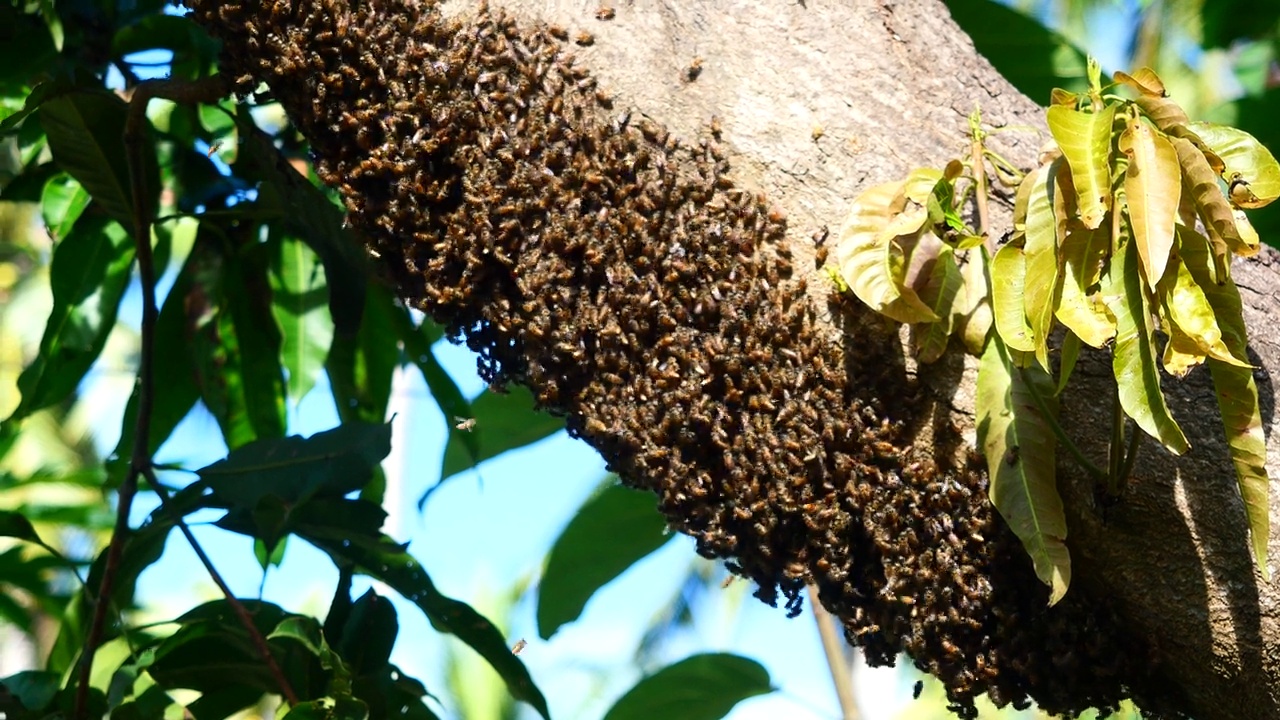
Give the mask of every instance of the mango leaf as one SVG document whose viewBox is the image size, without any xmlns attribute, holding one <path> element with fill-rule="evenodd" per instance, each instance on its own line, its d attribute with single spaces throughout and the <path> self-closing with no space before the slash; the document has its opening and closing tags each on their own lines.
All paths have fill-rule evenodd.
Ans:
<svg viewBox="0 0 1280 720">
<path fill-rule="evenodd" d="M 131 231 L 133 227 L 133 199 L 123 139 L 127 112 L 127 104 L 113 93 L 100 90 L 70 92 L 47 100 L 40 106 L 39 115 L 55 159 L 62 168 L 78 181 L 112 218 Z M 153 143 L 144 140 L 142 144 L 143 180 L 147 197 L 141 199 L 153 213 L 158 203 L 159 185 L 159 172 Z"/>
<path fill-rule="evenodd" d="M 1209 363 L 1228 444 L 1250 528 L 1253 550 L 1260 572 L 1269 579 L 1270 572 L 1266 563 L 1269 532 L 1268 494 L 1270 482 L 1266 467 L 1266 446 L 1261 417 L 1259 396 L 1251 368 L 1210 359 Z M 1204 289 L 1206 298 L 1213 309 L 1225 344 L 1237 360 L 1247 360 L 1247 339 L 1238 289 L 1228 277 L 1223 284 L 1211 282 L 1211 268 L 1207 242 L 1194 231 L 1187 229 L 1180 236 L 1182 257 L 1194 280 Z"/>
<path fill-rule="evenodd" d="M 1251 367 L 1247 361 L 1235 358 L 1224 343 L 1212 308 L 1209 304 L 1204 291 L 1194 279 L 1184 262 L 1175 260 L 1176 272 L 1170 272 L 1159 286 L 1158 297 L 1165 315 L 1180 332 L 1196 346 L 1199 354 L 1242 367 Z"/>
<path fill-rule="evenodd" d="M 1119 138 L 1119 149 L 1130 157 L 1124 180 L 1125 194 L 1133 241 L 1136 246 L 1148 284 L 1153 291 L 1166 270 L 1172 249 L 1181 191 L 1178 156 L 1172 144 L 1164 137 L 1139 120 L 1132 120 Z"/>
<path fill-rule="evenodd" d="M 41 210 L 44 223 L 49 232 L 55 240 L 60 240 L 69 234 L 76 221 L 87 207 L 91 199 L 88 193 L 79 182 L 65 173 L 58 173 L 47 180 L 42 190 L 41 203 Z"/>
<path fill-rule="evenodd" d="M 1143 94 L 1159 97 L 1164 97 L 1168 95 L 1166 88 L 1163 82 L 1151 68 L 1145 66 L 1136 70 L 1131 74 L 1120 71 L 1115 72 L 1113 76 L 1116 82 L 1129 86 Z"/>
<path fill-rule="evenodd" d="M 1113 352 L 1113 370 L 1116 377 L 1121 408 L 1146 432 L 1175 454 L 1181 454 L 1188 449 L 1188 444 L 1179 426 L 1170 414 L 1162 393 L 1155 357 L 1156 352 L 1149 304 L 1138 266 L 1136 242 L 1130 239 L 1113 255 L 1110 268 L 1104 277 L 1102 290 L 1108 306 L 1117 320 L 1117 332 Z"/>
<path fill-rule="evenodd" d="M 1072 179 L 1077 195 L 1077 205 L 1080 218 L 1087 228 L 1098 228 L 1111 205 L 1110 173 L 1111 135 L 1116 105 L 1108 105 L 1102 112 L 1088 113 L 1057 105 L 1048 109 L 1047 118 L 1050 130 L 1070 166 Z"/>
<path fill-rule="evenodd" d="M 257 441 L 232 451 L 227 457 L 197 471 L 216 497 L 232 506 L 254 508 L 266 495 L 273 495 L 291 505 L 300 504 L 315 496 L 339 497 L 360 489 L 370 480 L 374 468 L 390 451 L 391 426 L 380 424 L 350 423 L 304 438 L 297 436 Z"/>
<path fill-rule="evenodd" d="M 934 194 L 938 183 L 942 180 L 944 175 L 943 171 L 933 168 L 916 168 L 909 172 L 902 190 L 902 195 L 916 204 L 922 206 L 927 206 L 930 199 Z"/>
<path fill-rule="evenodd" d="M 912 335 L 918 361 L 925 363 L 932 363 L 939 359 L 945 350 L 956 321 L 955 303 L 963 284 L 963 278 L 955 260 L 955 251 L 943 243 L 935 258 L 931 261 L 924 285 L 919 288 L 920 298 L 929 305 L 940 319 L 936 322 L 911 325 Z"/>
<path fill-rule="evenodd" d="M 1026 277 L 1025 257 L 1021 248 L 1006 244 L 997 251 L 991 262 L 992 306 L 997 331 L 1006 345 L 1021 352 L 1035 352 L 1034 334 L 1027 322 L 1024 301 L 1024 292 Z"/>
<path fill-rule="evenodd" d="M 395 327 L 395 318 L 400 309 L 390 291 L 381 283 L 366 283 L 367 296 L 361 301 L 362 315 L 356 317 L 356 335 L 347 336 L 338 325 L 325 363 L 339 417 L 345 422 L 382 422 L 386 416 L 394 371 L 401 361 Z M 327 280 L 332 284 L 334 276 L 326 271 Z"/>
<path fill-rule="evenodd" d="M 16 381 L 23 398 L 9 419 L 20 420 L 39 410 L 62 401 L 75 391 L 81 380 L 100 354 L 115 323 L 119 304 L 130 279 L 135 247 L 128 234 L 119 224 L 102 217 L 86 217 L 76 224 L 69 236 L 55 247 L 49 276 L 54 303 L 36 357 Z"/>
<path fill-rule="evenodd" d="M 1241 247 L 1234 249 L 1237 254 L 1247 257 L 1255 255 L 1260 249 L 1261 240 L 1257 232 L 1243 210 L 1236 208 L 1232 210 L 1234 221 L 1242 241 Z"/>
<path fill-rule="evenodd" d="M 1220 156 L 1226 167 L 1221 176 L 1230 184 L 1232 201 L 1237 206 L 1250 209 L 1263 207 L 1280 196 L 1280 166 L 1270 151 L 1249 133 L 1232 127 L 1205 122 L 1190 123 L 1190 129 Z"/>
<path fill-rule="evenodd" d="M 295 533 L 328 554 L 341 564 L 354 564 L 358 571 L 386 584 L 421 609 L 436 629 L 456 636 L 479 653 L 503 679 L 514 697 L 530 704 L 545 718 L 550 718 L 545 699 L 534 683 L 523 663 L 511 653 L 501 632 L 488 620 L 468 605 L 441 594 L 425 571 L 403 546 L 382 535 L 370 536 L 362 532 L 352 532 L 344 526 L 349 514 L 339 511 L 323 515 L 314 512 L 310 518 L 300 518 L 294 528 Z M 316 503 L 310 503 L 302 509 L 311 508 Z"/>
<path fill-rule="evenodd" d="M 1045 370 L 1049 371 L 1048 344 L 1058 292 L 1058 267 L 1057 230 L 1053 209 L 1054 188 L 1052 180 L 1056 174 L 1059 160 L 1036 169 L 1028 204 L 1025 225 L 1024 265 L 1026 274 L 1023 291 L 1023 303 L 1026 320 L 1031 333 L 1036 359 Z"/>
<path fill-rule="evenodd" d="M 651 720 L 657 718 L 676 720 L 718 720 L 726 716 L 736 704 L 748 698 L 774 692 L 767 670 L 755 661 L 731 654 L 715 653 L 695 655 L 668 666 L 641 680 L 617 701 L 604 716 L 604 720 Z"/>
<path fill-rule="evenodd" d="M 472 455 L 461 438 L 455 434 L 450 437 L 442 459 L 441 482 L 486 460 L 496 457 L 509 450 L 522 447 L 547 437 L 563 429 L 564 420 L 535 409 L 535 402 L 530 392 L 522 386 L 512 386 L 503 394 L 488 389 L 470 404 L 476 422 L 472 431 L 478 443 L 478 454 Z"/>
<path fill-rule="evenodd" d="M 1172 138 L 1171 142 L 1177 154 L 1183 178 L 1183 191 L 1191 195 L 1196 209 L 1208 232 L 1214 248 L 1214 255 L 1224 264 L 1226 256 L 1232 252 L 1237 252 L 1245 244 L 1236 226 L 1232 208 L 1220 188 L 1216 176 L 1205 157 L 1190 141 L 1184 138 Z"/>
<path fill-rule="evenodd" d="M 1062 502 L 1056 487 L 1054 459 L 1056 444 L 1049 418 L 1043 416 L 1032 393 L 1037 393 L 1050 412 L 1057 412 L 1052 378 L 1039 366 L 1017 369 L 1000 336 L 989 343 L 980 363 L 976 402 L 978 439 L 989 468 L 991 500 L 1030 554 L 1037 576 L 1050 588 L 1050 606 L 1065 596 L 1071 579 L 1071 561 L 1065 542 L 1067 528 Z"/>
<path fill-rule="evenodd" d="M 1060 396 L 1067 385 L 1075 367 L 1081 348 L 1081 339 L 1069 329 L 1065 333 L 1060 355 L 1059 377 L 1055 391 L 1055 396 Z"/>
<path fill-rule="evenodd" d="M 873 186 L 857 198 L 841 229 L 836 249 L 836 263 L 844 280 L 858 297 L 871 308 L 899 322 L 932 322 L 938 319 L 905 282 L 905 258 L 902 248 L 896 241 L 897 236 L 917 233 L 927 220 L 927 210 L 921 207 L 901 212 L 894 211 L 905 185 L 902 181 Z"/>
<path fill-rule="evenodd" d="M 1168 339 L 1161 359 L 1161 363 L 1167 373 L 1178 378 L 1182 378 L 1195 367 L 1205 362 L 1207 357 L 1194 340 L 1189 337 L 1164 314 L 1160 317 L 1162 331 L 1167 335 Z"/>
<path fill-rule="evenodd" d="M 581 507 L 558 537 L 548 555 L 547 563 L 538 591 L 537 622 L 541 639 L 547 640 L 563 625 L 578 618 L 590 597 L 600 588 L 667 542 L 666 522 L 658 511 L 652 494 L 629 489 L 611 479 L 605 488 Z"/>
<path fill-rule="evenodd" d="M 281 361 L 288 374 L 288 394 L 296 402 L 301 401 L 314 385 L 324 366 L 334 333 L 333 324 L 328 305 L 328 291 L 322 267 L 316 255 L 305 243 L 293 236 L 280 236 L 277 251 L 272 259 L 271 286 L 271 308 L 282 334 Z"/>
<path fill-rule="evenodd" d="M 1094 348 L 1101 348 L 1115 336 L 1115 319 L 1097 292 L 1088 292 L 1098 273 L 1110 245 L 1108 228 L 1102 227 L 1093 230 L 1079 228 L 1069 231 L 1060 251 L 1061 294 L 1055 316 L 1080 339 Z"/>
<path fill-rule="evenodd" d="M 1179 128 L 1185 129 L 1190 123 L 1189 118 L 1178 104 L 1168 96 L 1163 83 L 1150 68 L 1143 67 L 1137 70 L 1131 75 L 1121 72 L 1114 73 L 1114 78 L 1117 82 L 1129 86 L 1138 92 L 1135 102 L 1142 111 L 1162 132 L 1172 135 L 1180 135 Z"/>
<path fill-rule="evenodd" d="M 985 256 L 982 250 L 974 249 L 965 251 L 959 255 L 960 272 L 963 282 L 954 304 L 955 311 L 960 328 L 960 332 L 967 351 L 976 356 L 981 355 L 993 322 L 986 272 L 984 267 Z"/>
<path fill-rule="evenodd" d="M 281 716 L 282 720 L 366 720 L 370 717 L 367 705 L 359 699 L 348 697 L 326 697 L 318 699 L 301 702 L 290 708 Z"/>
</svg>

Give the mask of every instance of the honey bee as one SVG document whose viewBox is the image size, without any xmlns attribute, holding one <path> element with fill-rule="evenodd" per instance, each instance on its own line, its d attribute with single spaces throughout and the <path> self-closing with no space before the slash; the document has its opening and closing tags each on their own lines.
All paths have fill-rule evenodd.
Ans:
<svg viewBox="0 0 1280 720">
<path fill-rule="evenodd" d="M 594 35 L 585 31 L 580 31 L 575 38 L 575 43 L 581 46 L 590 46 L 594 44 L 595 40 Z"/>
<path fill-rule="evenodd" d="M 474 428 L 477 422 L 476 418 L 466 418 L 455 416 L 454 419 L 455 424 L 454 425 L 455 429 L 466 432 L 468 432 Z"/>
<path fill-rule="evenodd" d="M 613 20 L 616 14 L 614 8 L 609 5 L 605 4 L 600 6 L 599 6 L 595 12 L 595 18 L 602 21 Z"/>
<path fill-rule="evenodd" d="M 512 654 L 518 656 L 524 650 L 527 645 L 527 641 L 522 638 L 517 641 L 514 645 L 511 650 Z"/>
<path fill-rule="evenodd" d="M 218 152 L 222 145 L 222 141 L 217 141 L 209 146 L 207 153 L 207 157 L 212 158 L 214 154 Z"/>
<path fill-rule="evenodd" d="M 690 83 L 696 81 L 702 72 L 703 58 L 699 57 L 695 57 L 686 69 L 684 75 L 685 81 Z"/>
</svg>

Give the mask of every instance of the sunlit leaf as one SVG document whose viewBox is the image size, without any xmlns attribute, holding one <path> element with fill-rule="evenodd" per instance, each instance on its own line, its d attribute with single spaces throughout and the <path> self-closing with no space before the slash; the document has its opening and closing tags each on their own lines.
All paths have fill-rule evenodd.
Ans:
<svg viewBox="0 0 1280 720">
<path fill-rule="evenodd" d="M 1060 351 L 1060 359 L 1059 376 L 1054 394 L 1060 396 L 1067 385 L 1075 367 L 1081 348 L 1081 339 L 1069 329 L 1065 333 L 1062 347 Z"/>
<path fill-rule="evenodd" d="M 1169 412 L 1161 390 L 1149 303 L 1146 296 L 1146 287 L 1139 272 L 1136 242 L 1129 240 L 1113 255 L 1110 267 L 1103 280 L 1102 290 L 1108 306 L 1117 320 L 1117 332 L 1113 352 L 1113 370 L 1116 378 L 1121 408 L 1149 435 L 1158 440 L 1171 452 L 1182 455 L 1189 447 L 1180 428 Z"/>
<path fill-rule="evenodd" d="M 669 540 L 664 517 L 658 512 L 653 494 L 630 489 L 612 481 L 610 485 L 583 505 L 573 517 L 552 546 L 538 591 L 537 622 L 541 639 L 548 639 L 563 625 L 578 618 L 590 597 L 600 588 Z"/>
<path fill-rule="evenodd" d="M 918 360 L 924 363 L 932 363 L 941 357 L 946 348 L 956 320 L 955 303 L 963 284 L 963 278 L 956 264 L 955 253 L 950 247 L 943 244 L 936 257 L 931 261 L 926 281 L 919 289 L 919 295 L 940 319 L 936 322 L 912 325 L 912 332 Z"/>
<path fill-rule="evenodd" d="M 1265 206 L 1280 196 L 1280 166 L 1270 151 L 1250 134 L 1237 128 L 1205 122 L 1193 122 L 1189 128 L 1206 143 L 1223 161 L 1226 167 L 1222 175 L 1224 180 L 1230 184 L 1232 201 L 1237 206 L 1247 208 L 1257 208 Z"/>
<path fill-rule="evenodd" d="M 1081 221 L 1090 229 L 1098 227 L 1109 209 L 1111 200 L 1110 181 L 1110 158 L 1112 126 L 1115 114 L 1115 105 L 1108 105 L 1102 112 L 1088 113 L 1063 106 L 1054 106 L 1048 109 L 1047 118 L 1051 133 L 1061 149 L 1071 169 L 1072 180 L 1077 194 L 1077 205 Z"/>
<path fill-rule="evenodd" d="M 901 195 L 905 183 L 895 182 L 872 187 L 859 196 L 844 223 L 835 249 L 836 263 L 843 278 L 858 297 L 871 308 L 899 322 L 932 322 L 938 319 L 905 282 L 905 257 L 902 249 L 896 240 L 897 236 L 915 234 L 927 220 L 927 209 L 920 207 L 899 213 L 895 211 L 895 199 Z"/>
<path fill-rule="evenodd" d="M 88 193 L 79 182 L 64 173 L 58 173 L 47 181 L 43 189 L 41 201 L 41 212 L 46 227 L 55 240 L 62 239 L 69 234 L 76 221 L 87 207 L 91 199 Z"/>
<path fill-rule="evenodd" d="M 991 262 L 992 308 L 997 330 L 1006 345 L 1016 350 L 1033 353 L 1035 349 L 1034 335 L 1025 316 L 1024 295 L 1026 276 L 1025 257 L 1021 248 L 1006 244 L 997 251 Z"/>
<path fill-rule="evenodd" d="M 1244 244 L 1236 225 L 1232 209 L 1221 190 L 1216 176 L 1205 157 L 1190 141 L 1184 138 L 1172 138 L 1171 142 L 1177 154 L 1182 174 L 1184 191 L 1191 195 L 1196 209 L 1206 228 L 1213 243 L 1215 256 L 1223 263 L 1229 253 L 1238 251 Z"/>
<path fill-rule="evenodd" d="M 129 282 L 135 247 L 125 230 L 118 224 L 101 217 L 86 217 L 76 224 L 69 236 L 56 246 L 51 263 L 50 282 L 53 295 L 53 308 L 46 325 L 37 356 L 22 373 L 17 382 L 22 398 L 10 419 L 18 420 L 65 399 L 73 392 L 101 352 L 115 323 L 120 301 Z"/>
<path fill-rule="evenodd" d="M 1165 273 L 1172 249 L 1181 191 L 1178 156 L 1171 143 L 1144 123 L 1134 120 L 1120 136 L 1119 149 L 1129 156 L 1124 182 L 1128 213 L 1133 237 L 1149 287 L 1153 290 Z"/>
<path fill-rule="evenodd" d="M 991 500 L 1030 554 L 1037 575 L 1050 589 L 1050 605 L 1054 604 L 1065 595 L 1071 580 L 1071 561 L 1065 542 L 1067 528 L 1062 502 L 1056 487 L 1055 460 L 1056 439 L 1033 394 L 1037 394 L 1050 412 L 1057 412 L 1053 379 L 1036 364 L 1024 369 L 1017 368 L 1004 344 L 998 336 L 989 344 L 980 364 L 975 402 L 979 443 L 986 457 L 989 471 Z"/>
<path fill-rule="evenodd" d="M 1135 102 L 1147 117 L 1162 131 L 1171 135 L 1179 135 L 1179 128 L 1186 128 L 1191 122 L 1181 107 L 1167 95 L 1164 84 L 1150 68 L 1143 67 L 1137 70 L 1132 75 L 1122 72 L 1117 72 L 1113 75 L 1116 81 L 1132 88 L 1138 92 Z"/>
<path fill-rule="evenodd" d="M 695 655 L 668 666 L 641 680 L 617 701 L 604 716 L 604 720 L 653 720 L 657 718 L 676 720 L 718 720 L 726 716 L 736 704 L 748 698 L 769 693 L 774 690 L 767 670 L 755 661 L 735 655 L 718 653 Z"/>
<path fill-rule="evenodd" d="M 1026 276 L 1023 291 L 1023 303 L 1027 325 L 1031 333 L 1036 359 L 1045 370 L 1049 370 L 1048 341 L 1053 320 L 1058 291 L 1058 270 L 1057 229 L 1053 209 L 1054 189 L 1052 179 L 1056 173 L 1058 160 L 1054 163 L 1041 167 L 1034 172 L 1025 225 L 1025 244 L 1023 250 Z"/>
<path fill-rule="evenodd" d="M 1246 360 L 1235 358 L 1224 343 L 1216 321 L 1215 314 L 1206 297 L 1204 291 L 1194 279 L 1185 263 L 1175 259 L 1176 272 L 1171 271 L 1158 287 L 1158 297 L 1163 313 L 1182 335 L 1191 341 L 1201 354 L 1230 364 L 1251 367 Z"/>
<path fill-rule="evenodd" d="M 943 171 L 933 168 L 917 168 L 910 171 L 903 186 L 902 193 L 904 197 L 921 206 L 926 206 L 933 195 L 936 186 L 943 178 Z"/>
<path fill-rule="evenodd" d="M 313 251 L 303 241 L 291 236 L 279 238 L 278 250 L 272 260 L 272 311 L 282 331 L 281 354 L 282 364 L 287 371 L 289 396 L 297 403 L 310 391 L 323 369 L 333 337 L 333 325 L 328 306 L 328 290 L 321 264 Z"/>
<path fill-rule="evenodd" d="M 1061 248 L 1060 255 L 1062 279 L 1060 300 L 1055 316 L 1081 340 L 1095 348 L 1101 348 L 1115 335 L 1115 319 L 1098 293 L 1089 291 L 1099 272 L 1110 244 L 1108 228 L 1104 226 L 1094 230 L 1078 229 L 1069 232 Z"/>
<path fill-rule="evenodd" d="M 957 254 L 963 283 L 957 295 L 954 306 L 960 328 L 961 336 L 968 352 L 976 356 L 981 355 L 993 321 L 983 254 L 981 250 L 973 249 Z"/>
<path fill-rule="evenodd" d="M 1270 482 L 1266 467 L 1266 439 L 1262 425 L 1260 400 L 1252 369 L 1211 359 L 1209 363 L 1228 444 L 1250 528 L 1253 549 L 1260 571 L 1269 578 L 1270 573 L 1266 562 L 1269 531 L 1268 495 Z M 1225 343 L 1234 358 L 1247 361 L 1246 333 L 1238 287 L 1228 278 L 1220 284 L 1211 281 L 1211 261 L 1206 240 L 1193 231 L 1185 229 L 1181 232 L 1180 243 L 1183 260 L 1195 281 L 1204 289 L 1206 298 L 1213 309 Z"/>
<path fill-rule="evenodd" d="M 1237 254 L 1247 257 L 1255 255 L 1260 250 L 1261 242 L 1259 235 L 1243 210 L 1237 208 L 1232 210 L 1236 228 L 1239 232 L 1243 245 L 1235 250 Z"/>
<path fill-rule="evenodd" d="M 1087 90 L 1085 53 L 1062 35 L 1049 29 L 1037 19 L 995 0 L 945 0 L 953 18 L 971 38 L 978 52 L 990 61 L 1003 76 L 1023 93 L 1038 102 L 1045 102 L 1056 87 L 1081 92 Z"/>
</svg>

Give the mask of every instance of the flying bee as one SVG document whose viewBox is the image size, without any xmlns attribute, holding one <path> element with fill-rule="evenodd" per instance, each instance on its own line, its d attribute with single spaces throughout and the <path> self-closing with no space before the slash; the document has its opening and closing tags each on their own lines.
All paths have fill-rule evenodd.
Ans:
<svg viewBox="0 0 1280 720">
<path fill-rule="evenodd" d="M 477 421 L 476 418 L 466 418 L 455 416 L 454 419 L 455 423 L 454 425 L 455 429 L 462 431 L 471 431 L 475 426 Z"/>
<path fill-rule="evenodd" d="M 218 152 L 222 145 L 222 141 L 217 141 L 209 146 L 207 153 L 207 157 L 212 158 L 214 154 Z"/>
<path fill-rule="evenodd" d="M 511 650 L 512 654 L 518 656 L 524 650 L 527 645 L 527 641 L 522 638 L 517 641 L 514 645 Z"/>
</svg>

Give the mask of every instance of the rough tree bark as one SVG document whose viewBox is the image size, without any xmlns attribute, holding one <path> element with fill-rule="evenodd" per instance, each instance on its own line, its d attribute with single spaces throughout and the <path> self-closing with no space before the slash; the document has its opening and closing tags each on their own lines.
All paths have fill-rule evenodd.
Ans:
<svg viewBox="0 0 1280 720">
<path fill-rule="evenodd" d="M 610 22 L 594 21 L 595 0 L 508 0 L 500 4 L 518 16 L 590 30 L 596 41 L 578 54 L 606 87 L 684 137 L 705 133 L 715 117 L 732 151 L 735 179 L 765 190 L 787 210 L 794 254 L 804 258 L 813 252 L 812 234 L 823 227 L 838 228 L 850 200 L 868 184 L 899 178 L 911 167 L 935 165 L 962 152 L 968 115 L 978 103 L 988 124 L 1043 126 L 1040 106 L 1014 89 L 980 55 L 937 0 L 889 2 L 733 2 L 726 0 L 671 2 L 623 1 Z M 1161 653 L 1170 683 L 1182 687 L 1189 715 L 1205 720 L 1280 717 L 1280 592 L 1263 580 L 1251 561 L 1244 511 L 1226 449 L 1209 375 L 1201 368 L 1182 382 L 1165 381 L 1176 414 L 1194 450 L 1184 458 L 1171 458 L 1147 442 L 1124 502 L 1103 514 L 1095 506 L 1093 484 L 1066 461 L 1058 470 L 1067 505 L 1077 593 L 1089 592 L 1095 602 L 1115 604 L 1126 621 Z M 1280 439 L 1275 438 L 1274 388 L 1270 371 L 1280 366 L 1276 254 L 1269 250 L 1253 261 L 1236 263 L 1263 406 L 1270 474 L 1280 477 Z M 1064 423 L 1092 457 L 1104 457 L 1110 425 L 1110 379 L 1109 361 L 1096 355 L 1081 363 L 1064 404 Z M 958 377 L 955 368 L 926 369 L 940 404 L 967 433 L 973 433 L 973 362 Z M 1047 135 L 1012 133 L 995 138 L 1000 150 L 1028 166 Z M 1272 493 L 1272 524 L 1280 527 L 1280 494 Z M 690 83 L 687 70 L 699 60 L 702 72 Z M 1280 555 L 1280 544 L 1272 537 L 1270 557 Z M 473 4 L 458 2 L 449 6 L 463 13 Z"/>
<path fill-rule="evenodd" d="M 546 21 L 593 37 L 576 51 L 583 65 L 618 99 L 687 138 L 706 136 L 714 122 L 729 150 L 737 185 L 762 191 L 787 213 L 787 239 L 798 268 L 813 268 L 814 233 L 838 227 L 851 199 L 867 185 L 899 178 L 911 167 L 939 165 L 965 148 L 968 115 L 977 102 L 988 124 L 1042 126 L 1037 103 L 1020 95 L 980 57 L 938 0 L 883 2 L 689 0 L 681 3 L 637 0 L 508 0 L 500 5 L 524 22 Z M 1246 525 L 1207 373 L 1195 372 L 1185 381 L 1164 383 L 1194 451 L 1176 460 L 1146 446 L 1123 503 L 1102 515 L 1090 482 L 1064 462 L 1058 472 L 1067 504 L 1076 577 L 1070 595 L 1117 610 L 1127 628 L 1160 656 L 1160 680 L 1178 689 L 1178 711 L 1203 720 L 1280 717 L 1279 595 L 1252 567 Z M 1280 362 L 1274 327 L 1278 309 L 1269 288 L 1276 286 L 1275 253 L 1266 251 L 1259 260 L 1235 264 L 1257 363 L 1272 473 L 1280 469 L 1274 430 L 1274 389 L 1268 372 Z M 952 425 L 972 439 L 974 364 L 956 352 L 945 362 L 918 370 L 934 404 L 913 422 L 916 454 L 937 453 L 930 431 Z M 1064 424 L 1090 454 L 1102 458 L 1109 431 L 1110 367 L 1103 356 L 1084 357 L 1064 406 Z M 1046 135 L 1012 132 L 993 140 L 1006 156 L 1029 167 Z M 867 328 L 853 341 L 832 325 L 832 343 L 897 344 L 897 336 Z M 467 18 L 477 11 L 474 2 L 449 2 L 444 10 Z M 808 286 L 814 305 L 825 309 L 823 281 L 815 276 Z M 606 22 L 596 16 L 608 4 L 614 12 Z M 1272 517 L 1280 517 L 1280 498 L 1272 498 Z"/>
</svg>

